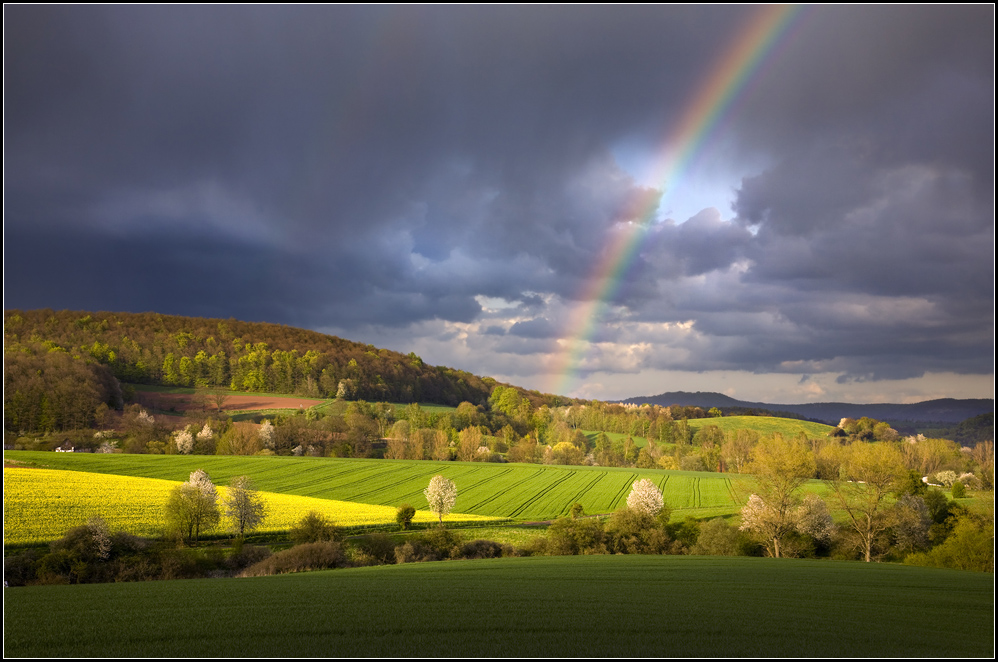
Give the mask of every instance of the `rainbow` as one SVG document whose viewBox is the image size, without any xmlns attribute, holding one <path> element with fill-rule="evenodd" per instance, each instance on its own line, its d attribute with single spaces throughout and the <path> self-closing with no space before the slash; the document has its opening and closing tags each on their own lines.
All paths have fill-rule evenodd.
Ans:
<svg viewBox="0 0 998 662">
<path fill-rule="evenodd" d="M 591 343 L 598 324 L 611 304 L 650 227 L 664 195 L 676 190 L 686 174 L 690 172 L 724 118 L 730 115 L 739 97 L 759 71 L 764 61 L 774 52 L 796 18 L 803 13 L 800 6 L 788 5 L 760 6 L 710 71 L 710 75 L 697 90 L 664 142 L 653 180 L 660 182 L 663 192 L 644 190 L 619 213 L 612 227 L 610 241 L 578 295 L 579 303 L 570 314 L 555 348 L 555 359 L 550 370 L 553 377 L 547 392 L 567 394 L 571 391 L 582 361 Z"/>
</svg>

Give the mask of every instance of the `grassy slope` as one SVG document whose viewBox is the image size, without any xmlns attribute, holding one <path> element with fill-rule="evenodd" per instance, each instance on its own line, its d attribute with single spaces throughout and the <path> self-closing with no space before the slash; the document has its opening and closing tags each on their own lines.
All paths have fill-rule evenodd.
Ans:
<svg viewBox="0 0 998 662">
<path fill-rule="evenodd" d="M 768 436 L 778 432 L 786 437 L 793 437 L 803 431 L 810 437 L 824 437 L 835 428 L 827 425 L 799 420 L 774 417 L 740 416 L 694 419 L 687 420 L 691 431 L 695 432 L 706 425 L 713 425 L 719 428 L 724 432 L 730 432 L 742 429 L 753 430 L 764 436 Z M 638 436 L 631 436 L 637 447 L 645 447 L 647 443 L 647 438 Z M 621 433 L 607 433 L 608 437 L 614 441 L 626 439 L 629 435 Z M 583 431 L 589 440 L 594 440 L 599 435 L 599 431 Z"/>
<path fill-rule="evenodd" d="M 190 580 L 94 585 L 29 587 L 4 590 L 6 656 L 75 657 L 177 656 L 184 657 L 274 656 L 359 657 L 403 656 L 628 657 L 888 657 L 993 656 L 993 575 L 892 565 L 747 558 L 607 556 L 601 557 L 545 557 L 447 562 L 337 570 L 249 579 Z"/>
<path fill-rule="evenodd" d="M 787 437 L 793 437 L 803 431 L 810 437 L 824 437 L 835 428 L 831 426 L 807 421 L 774 417 L 748 416 L 733 416 L 729 417 L 694 419 L 688 421 L 691 429 L 696 430 L 707 425 L 714 425 L 726 432 L 742 429 L 748 429 L 756 431 L 765 436 L 778 432 Z"/>
</svg>

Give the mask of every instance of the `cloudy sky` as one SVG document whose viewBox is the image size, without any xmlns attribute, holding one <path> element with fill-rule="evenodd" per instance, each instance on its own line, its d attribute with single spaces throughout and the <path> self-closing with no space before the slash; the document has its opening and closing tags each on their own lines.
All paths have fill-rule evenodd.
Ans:
<svg viewBox="0 0 998 662">
<path fill-rule="evenodd" d="M 4 6 L 5 205 L 4 214 L 4 307 L 156 312 L 284 323 L 421 355 L 423 359 L 540 390 L 607 399 L 681 390 L 719 391 L 740 399 L 787 403 L 830 400 L 911 402 L 936 397 L 994 397 L 994 7 L 822 7 L 793 12 L 758 40 L 753 57 L 738 55 L 765 9 L 728 6 L 552 7 L 80 7 Z"/>
</svg>

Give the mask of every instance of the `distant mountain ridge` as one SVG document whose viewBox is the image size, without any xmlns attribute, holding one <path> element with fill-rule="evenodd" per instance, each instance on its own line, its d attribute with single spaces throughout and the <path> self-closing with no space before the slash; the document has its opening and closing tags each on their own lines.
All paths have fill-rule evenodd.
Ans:
<svg viewBox="0 0 998 662">
<path fill-rule="evenodd" d="M 741 401 L 719 393 L 709 392 L 690 392 L 679 391 L 644 397 L 634 397 L 621 401 L 628 404 L 645 404 L 695 406 L 703 408 L 717 407 L 721 409 L 730 408 L 758 409 L 774 412 L 786 412 L 835 426 L 844 417 L 859 419 L 864 416 L 890 422 L 896 421 L 958 423 L 969 418 L 994 411 L 994 399 L 938 399 L 910 404 L 880 403 L 874 404 L 857 404 L 836 402 L 797 404 L 781 404 Z"/>
</svg>

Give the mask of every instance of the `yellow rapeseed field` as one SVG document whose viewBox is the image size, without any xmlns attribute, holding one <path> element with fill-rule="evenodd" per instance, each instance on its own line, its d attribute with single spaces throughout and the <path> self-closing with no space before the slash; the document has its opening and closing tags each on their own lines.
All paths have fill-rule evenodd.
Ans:
<svg viewBox="0 0 998 662">
<path fill-rule="evenodd" d="M 93 516 L 102 516 L 112 531 L 123 530 L 139 536 L 157 536 L 163 533 L 164 509 L 170 490 L 180 483 L 165 480 L 61 470 L 4 467 L 4 545 L 50 541 L 62 537 L 70 528 L 84 524 Z M 260 491 L 267 506 L 267 515 L 258 532 L 286 531 L 307 512 L 315 510 L 341 526 L 394 523 L 395 511 L 393 507 L 329 500 Z M 488 520 L 493 518 L 451 513 L 444 521 Z M 437 517 L 428 511 L 417 511 L 415 522 L 432 522 Z M 220 502 L 226 497 L 226 487 L 217 486 Z"/>
</svg>

